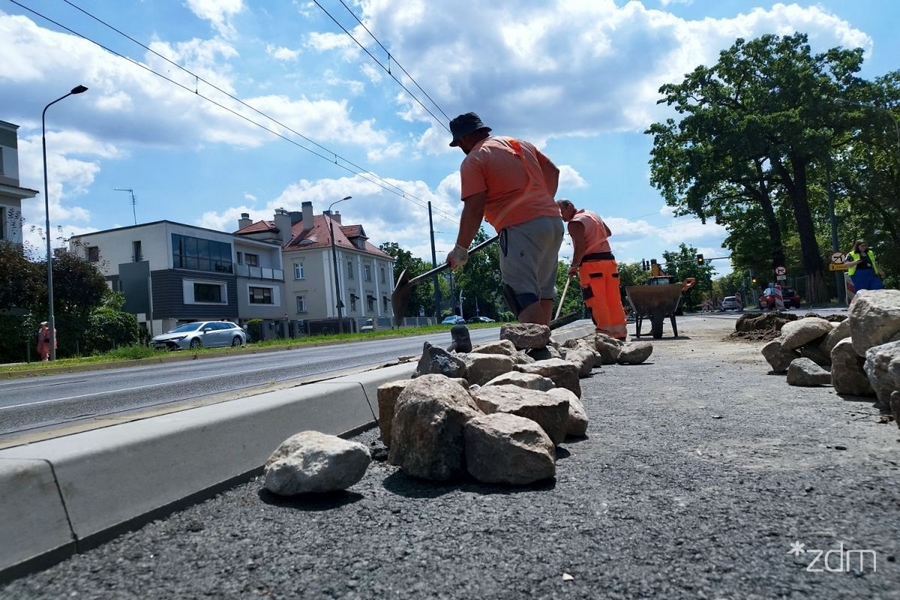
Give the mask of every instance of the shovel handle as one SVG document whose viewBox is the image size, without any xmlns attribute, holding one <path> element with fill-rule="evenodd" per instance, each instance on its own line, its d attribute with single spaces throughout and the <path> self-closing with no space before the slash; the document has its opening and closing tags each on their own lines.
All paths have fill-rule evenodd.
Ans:
<svg viewBox="0 0 900 600">
<path fill-rule="evenodd" d="M 428 279 L 434 275 L 450 268 L 449 264 L 446 262 L 409 280 L 405 285 L 414 286 Z M 467 251 L 470 255 L 479 251 L 495 242 L 499 239 L 499 235 L 496 235 L 480 243 Z"/>
</svg>

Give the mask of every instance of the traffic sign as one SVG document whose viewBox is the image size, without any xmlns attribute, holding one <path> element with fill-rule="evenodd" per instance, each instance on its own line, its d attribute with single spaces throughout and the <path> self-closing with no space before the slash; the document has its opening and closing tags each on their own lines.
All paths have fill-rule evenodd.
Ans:
<svg viewBox="0 0 900 600">
<path fill-rule="evenodd" d="M 775 274 L 779 276 L 783 276 L 787 273 L 785 267 L 781 266 L 777 266 L 775 269 Z"/>
<path fill-rule="evenodd" d="M 834 263 L 830 263 L 828 266 L 828 270 L 831 271 L 847 271 L 849 267 L 845 264 L 841 263 L 840 264 Z"/>
<path fill-rule="evenodd" d="M 841 251 L 836 251 L 831 254 L 830 259 L 831 264 L 843 264 L 845 260 L 845 256 Z"/>
</svg>

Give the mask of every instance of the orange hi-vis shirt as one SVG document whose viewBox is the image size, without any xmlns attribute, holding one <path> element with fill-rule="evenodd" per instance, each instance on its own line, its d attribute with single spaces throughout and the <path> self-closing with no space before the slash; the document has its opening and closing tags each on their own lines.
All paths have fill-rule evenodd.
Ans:
<svg viewBox="0 0 900 600">
<path fill-rule="evenodd" d="M 546 186 L 541 166 L 551 161 L 529 142 L 501 136 L 490 136 L 474 146 L 460 166 L 461 184 L 461 195 L 463 199 L 480 192 L 486 192 L 484 217 L 498 232 L 504 228 L 523 223 L 542 216 L 560 217 L 559 209 Z"/>
<path fill-rule="evenodd" d="M 611 252 L 611 248 L 609 243 L 605 225 L 600 217 L 591 211 L 580 209 L 575 214 L 571 220 L 581 223 L 584 229 L 585 255 L 591 254 Z"/>
</svg>

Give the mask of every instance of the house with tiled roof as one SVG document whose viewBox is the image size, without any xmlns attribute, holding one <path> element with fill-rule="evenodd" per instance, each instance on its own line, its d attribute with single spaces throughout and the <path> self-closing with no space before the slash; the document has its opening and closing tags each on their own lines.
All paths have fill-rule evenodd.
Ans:
<svg viewBox="0 0 900 600">
<path fill-rule="evenodd" d="M 339 301 L 343 318 L 355 320 L 357 327 L 369 318 L 388 326 L 392 315 L 390 297 L 394 286 L 393 273 L 393 258 L 370 243 L 362 224 L 342 224 L 340 212 L 325 211 L 321 214 L 314 214 L 312 202 L 302 202 L 302 211 L 277 210 L 273 220 L 252 222 L 247 213 L 242 214 L 234 235 L 264 241 L 276 241 L 281 243 L 285 273 L 285 293 L 289 319 L 304 322 L 337 318 Z"/>
</svg>

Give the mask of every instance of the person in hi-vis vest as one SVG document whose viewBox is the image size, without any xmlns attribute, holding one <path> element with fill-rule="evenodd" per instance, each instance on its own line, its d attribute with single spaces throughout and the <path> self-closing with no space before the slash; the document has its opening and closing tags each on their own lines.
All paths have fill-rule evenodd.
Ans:
<svg viewBox="0 0 900 600">
<path fill-rule="evenodd" d="M 620 281 L 616 262 L 608 241 L 611 231 L 602 219 L 596 213 L 583 209 L 577 210 L 572 202 L 566 199 L 559 199 L 557 203 L 564 221 L 568 223 L 568 230 L 573 242 L 574 251 L 572 264 L 569 270 L 569 276 L 578 273 L 585 304 L 589 309 L 598 332 L 604 333 L 614 338 L 623 340 L 627 337 L 626 316 L 621 302 Z"/>
<path fill-rule="evenodd" d="M 854 287 L 854 291 L 867 290 L 877 290 L 884 289 L 880 277 L 881 274 L 876 264 L 874 252 L 869 250 L 867 242 L 861 239 L 855 242 L 853 248 L 848 254 L 845 264 L 849 265 L 848 272 Z"/>
</svg>

